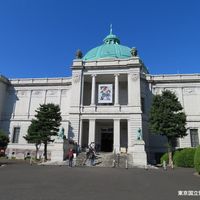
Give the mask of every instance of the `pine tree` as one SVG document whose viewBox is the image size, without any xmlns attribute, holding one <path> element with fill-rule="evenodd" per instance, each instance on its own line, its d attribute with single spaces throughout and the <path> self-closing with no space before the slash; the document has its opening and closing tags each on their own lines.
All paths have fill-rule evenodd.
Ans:
<svg viewBox="0 0 200 200">
<path fill-rule="evenodd" d="M 38 125 L 38 121 L 34 119 L 31 122 L 31 124 L 28 129 L 28 134 L 25 136 L 23 137 L 30 143 L 34 143 L 36 148 L 36 152 L 35 157 L 37 160 L 38 156 L 38 152 L 42 142 L 42 137 L 38 128 L 39 128 Z"/>
<path fill-rule="evenodd" d="M 7 147 L 8 143 L 9 143 L 9 138 L 7 134 L 6 136 L 6 132 L 5 134 L 1 129 L 0 132 L 0 147 L 4 147 L 3 148 Z"/>
<path fill-rule="evenodd" d="M 183 107 L 174 93 L 168 90 L 164 90 L 161 95 L 154 95 L 150 113 L 150 120 L 149 118 L 150 125 L 150 129 L 153 134 L 158 134 L 167 137 L 168 141 L 169 165 L 171 166 L 172 164 L 172 153 L 173 141 L 178 138 L 181 138 L 187 135 L 185 126 L 186 124 L 186 116 L 184 112 L 183 111 Z"/>
<path fill-rule="evenodd" d="M 36 145 L 36 154 L 39 150 L 39 146 L 42 142 L 44 145 L 44 156 L 46 161 L 47 159 L 47 147 L 48 143 L 55 141 L 50 137 L 58 135 L 59 127 L 61 124 L 61 119 L 62 121 L 60 109 L 58 105 L 50 104 L 42 104 L 44 105 L 40 105 L 40 106 L 36 111 L 35 119 L 32 120 L 31 125 L 30 125 L 28 130 L 28 134 L 24 137 L 28 142 L 33 143 Z"/>
</svg>

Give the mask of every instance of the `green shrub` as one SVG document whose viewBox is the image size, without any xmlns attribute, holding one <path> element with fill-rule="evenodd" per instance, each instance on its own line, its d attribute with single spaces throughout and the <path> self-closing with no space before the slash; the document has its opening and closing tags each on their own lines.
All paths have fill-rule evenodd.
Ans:
<svg viewBox="0 0 200 200">
<path fill-rule="evenodd" d="M 167 165 L 169 162 L 168 152 L 166 153 L 164 153 L 160 159 L 160 163 L 163 164 L 164 159 L 165 160 Z"/>
<path fill-rule="evenodd" d="M 194 166 L 197 172 L 200 174 L 200 146 L 198 147 L 197 147 L 194 158 Z"/>
<path fill-rule="evenodd" d="M 173 161 L 175 165 L 175 166 L 180 167 L 188 167 L 193 168 L 194 166 L 194 157 L 196 149 L 197 148 L 186 148 L 180 151 L 177 151 L 175 152 L 173 157 Z"/>
</svg>

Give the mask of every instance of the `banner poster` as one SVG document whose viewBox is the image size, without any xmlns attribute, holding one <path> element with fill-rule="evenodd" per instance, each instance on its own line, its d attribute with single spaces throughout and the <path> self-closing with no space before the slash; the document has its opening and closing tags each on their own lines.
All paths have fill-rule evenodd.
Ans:
<svg viewBox="0 0 200 200">
<path fill-rule="evenodd" d="M 98 87 L 98 103 L 112 103 L 113 89 L 113 88 L 112 84 L 99 84 Z"/>
</svg>

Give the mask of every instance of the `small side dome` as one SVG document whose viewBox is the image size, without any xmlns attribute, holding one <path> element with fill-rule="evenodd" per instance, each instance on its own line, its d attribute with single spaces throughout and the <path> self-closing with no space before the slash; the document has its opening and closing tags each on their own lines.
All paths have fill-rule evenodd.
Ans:
<svg viewBox="0 0 200 200">
<path fill-rule="evenodd" d="M 130 48 L 126 46 L 120 45 L 120 40 L 116 35 L 112 34 L 112 29 L 111 27 L 110 34 L 103 40 L 104 44 L 95 48 L 91 49 L 83 58 L 83 60 L 87 61 L 88 60 L 92 60 L 107 59 L 111 59 L 115 58 L 124 59 L 132 57 L 131 52 L 131 48 Z"/>
</svg>

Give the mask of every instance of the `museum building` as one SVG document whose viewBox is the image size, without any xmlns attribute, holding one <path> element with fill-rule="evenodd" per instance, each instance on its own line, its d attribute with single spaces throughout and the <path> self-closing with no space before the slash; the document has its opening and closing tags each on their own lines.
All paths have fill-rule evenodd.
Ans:
<svg viewBox="0 0 200 200">
<path fill-rule="evenodd" d="M 9 156 L 14 156 L 18 158 L 23 158 L 27 153 L 32 154 L 35 150 L 35 146 L 26 142 L 23 136 L 25 136 L 31 121 L 35 114 L 35 110 L 42 104 L 53 103 L 60 106 L 62 118 L 62 124 L 60 128 L 64 130 L 66 138 L 75 140 L 81 148 L 86 147 L 93 142 L 100 152 L 129 153 L 133 158 L 133 164 L 138 165 L 142 165 L 148 162 L 154 162 L 160 154 L 166 151 L 166 138 L 162 136 L 157 136 L 150 133 L 148 126 L 148 117 L 153 95 L 158 94 L 167 89 L 173 91 L 177 96 L 182 105 L 187 116 L 187 126 L 188 136 L 177 140 L 177 148 L 192 147 L 199 145 L 200 131 L 200 74 L 173 74 L 151 75 L 138 55 L 136 48 L 131 48 L 121 45 L 120 40 L 111 30 L 109 35 L 103 40 L 103 44 L 97 47 L 92 49 L 82 57 L 79 50 L 71 68 L 72 72 L 72 77 L 52 78 L 23 78 L 9 79 L 0 75 L 0 128 L 9 134 L 10 140 L 7 151 Z M 55 142 L 48 145 L 48 156 L 53 160 L 62 160 L 63 156 L 62 143 L 62 139 L 55 137 Z M 140 138 L 137 137 L 139 132 Z"/>
</svg>

